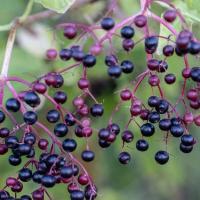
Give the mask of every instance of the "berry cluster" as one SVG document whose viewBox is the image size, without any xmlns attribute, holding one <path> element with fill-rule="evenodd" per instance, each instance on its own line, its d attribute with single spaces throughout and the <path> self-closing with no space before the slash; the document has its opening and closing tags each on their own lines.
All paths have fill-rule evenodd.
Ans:
<svg viewBox="0 0 200 200">
<path fill-rule="evenodd" d="M 155 161 L 162 165 L 169 161 L 169 153 L 167 148 L 169 136 L 180 138 L 180 150 L 184 153 L 191 152 L 196 142 L 195 138 L 189 133 L 188 127 L 191 123 L 200 126 L 200 116 L 197 112 L 200 107 L 200 67 L 189 67 L 188 54 L 197 56 L 200 52 L 200 44 L 189 30 L 185 29 L 177 33 L 170 24 L 182 17 L 180 13 L 174 9 L 168 10 L 163 14 L 163 19 L 148 10 L 149 5 L 145 4 L 141 12 L 118 23 L 112 17 L 106 17 L 101 20 L 100 25 L 90 25 L 69 23 L 58 25 L 63 31 L 64 37 L 69 40 L 76 39 L 81 30 L 83 35 L 88 34 L 95 42 L 88 51 L 79 45 L 73 45 L 67 48 L 63 48 L 59 52 L 55 49 L 47 49 L 46 56 L 47 60 L 54 61 L 58 57 L 65 62 L 72 60 L 74 64 L 58 71 L 45 74 L 32 83 L 17 77 L 5 77 L 5 84 L 13 96 L 0 105 L 0 155 L 9 154 L 8 159 L 11 166 L 21 166 L 16 177 L 8 177 L 4 188 L 0 192 L 0 199 L 5 200 L 17 199 L 24 200 L 43 200 L 45 195 L 50 199 L 47 189 L 59 184 L 67 184 L 71 200 L 94 200 L 97 196 L 97 189 L 88 173 L 82 164 L 72 153 L 78 148 L 77 138 L 85 140 L 87 145 L 81 153 L 82 162 L 92 162 L 95 158 L 95 154 L 88 145 L 88 141 L 95 131 L 92 123 L 94 118 L 101 118 L 104 113 L 103 104 L 99 103 L 90 91 L 90 82 L 86 72 L 96 65 L 98 56 L 103 50 L 105 41 L 109 41 L 111 52 L 104 57 L 108 75 L 113 79 L 117 79 L 124 75 L 132 73 L 136 67 L 132 61 L 127 59 L 120 61 L 113 51 L 112 38 L 116 35 L 120 37 L 122 49 L 127 53 L 134 50 L 137 44 L 143 43 L 147 59 L 146 64 L 146 70 L 136 77 L 131 88 L 127 87 L 121 90 L 119 103 L 114 110 L 108 122 L 97 131 L 98 137 L 98 143 L 101 148 L 107 148 L 120 137 L 123 149 L 134 141 L 134 134 L 129 125 L 133 122 L 138 126 L 142 137 L 136 141 L 136 150 L 143 152 L 149 150 L 148 138 L 152 136 L 157 132 L 163 132 L 165 144 L 165 150 L 160 150 L 155 153 Z M 165 84 L 172 85 L 176 82 L 176 75 L 172 73 L 167 73 L 169 67 L 166 59 L 176 55 L 184 58 L 185 66 L 178 76 L 182 78 L 184 83 L 177 101 L 173 103 L 169 100 L 165 91 L 161 86 L 161 77 Z M 68 100 L 68 94 L 62 90 L 64 79 L 62 75 L 75 67 L 82 67 L 84 72 L 76 84 L 82 93 L 73 98 L 71 105 L 72 109 L 67 109 L 65 104 Z M 175 36 L 175 40 L 160 35 L 150 34 L 148 23 L 148 16 L 165 25 Z M 113 119 L 120 107 L 125 104 L 129 104 L 129 119 L 123 130 Z M 145 81 L 148 76 L 147 84 L 152 90 L 152 95 L 144 101 L 138 97 L 137 92 L 141 83 Z M 52 104 L 52 108 L 45 113 L 45 124 L 41 123 L 38 108 L 41 104 L 43 97 Z M 29 195 L 18 196 L 23 189 L 23 183 L 34 181 L 40 186 Z M 118 159 L 121 164 L 128 164 L 131 159 L 131 155 L 128 151 L 124 150 L 118 155 Z M 158 47 L 158 43 L 161 39 L 167 41 L 163 49 L 163 59 L 158 59 L 155 55 Z M 27 89 L 17 93 L 10 82 L 17 82 L 23 84 Z M 137 30 L 144 32 L 144 37 L 136 42 L 134 38 Z M 11 131 L 4 124 L 6 119 L 11 119 L 14 127 Z M 99 39 L 95 33 L 99 29 L 104 30 L 105 34 Z M 177 108 L 177 104 L 183 104 L 184 113 L 180 113 Z M 55 92 L 52 96 L 48 92 L 49 87 Z M 43 131 L 44 135 L 38 134 L 39 129 Z M 15 117 L 15 113 L 21 113 L 20 117 Z M 87 101 L 88 97 L 92 100 L 92 104 Z M 38 156 L 36 152 L 37 147 L 40 151 Z M 10 190 L 16 194 L 12 197 Z M 192 84 L 188 85 L 189 80 Z M 25 164 L 21 165 L 24 160 Z"/>
</svg>

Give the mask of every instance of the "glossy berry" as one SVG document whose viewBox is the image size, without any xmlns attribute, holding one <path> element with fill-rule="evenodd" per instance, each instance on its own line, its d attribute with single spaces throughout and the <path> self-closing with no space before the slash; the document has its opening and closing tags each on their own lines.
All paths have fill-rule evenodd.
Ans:
<svg viewBox="0 0 200 200">
<path fill-rule="evenodd" d="M 169 131 L 171 127 L 171 120 L 169 119 L 161 119 L 159 123 L 159 128 L 164 131 Z"/>
<path fill-rule="evenodd" d="M 60 104 L 64 104 L 67 100 L 67 96 L 65 92 L 61 91 L 56 91 L 53 97 L 56 102 L 56 103 Z"/>
<path fill-rule="evenodd" d="M 113 78 L 119 78 L 122 72 L 122 69 L 118 66 L 110 66 L 108 69 L 108 75 Z"/>
<path fill-rule="evenodd" d="M 94 152 L 93 152 L 89 150 L 86 150 L 82 152 L 81 156 L 84 161 L 89 162 L 93 161 L 95 157 L 95 156 Z"/>
<path fill-rule="evenodd" d="M 136 143 L 136 147 L 138 151 L 143 151 L 141 152 L 148 150 L 149 146 L 148 142 L 146 140 L 142 139 L 138 140 Z"/>
<path fill-rule="evenodd" d="M 137 27 L 140 28 L 144 27 L 147 23 L 147 19 L 145 15 L 139 15 L 135 17 L 134 22 Z"/>
<path fill-rule="evenodd" d="M 160 121 L 160 114 L 158 112 L 152 111 L 154 112 L 150 112 L 148 116 L 148 120 L 152 123 L 156 123 Z"/>
<path fill-rule="evenodd" d="M 84 192 L 80 190 L 72 190 L 74 191 L 70 192 L 70 196 L 71 200 L 84 200 Z"/>
<path fill-rule="evenodd" d="M 194 81 L 199 83 L 200 81 L 200 67 L 193 67 L 191 70 L 191 79 Z"/>
<path fill-rule="evenodd" d="M 78 178 L 78 180 L 79 184 L 83 185 L 87 185 L 89 183 L 89 179 L 88 175 L 84 174 L 80 174 Z"/>
<path fill-rule="evenodd" d="M 32 195 L 33 199 L 34 200 L 44 200 L 44 191 L 42 190 L 38 190 L 40 189 L 33 191 Z"/>
<path fill-rule="evenodd" d="M 76 37 L 77 33 L 76 27 L 74 26 L 66 26 L 64 29 L 64 36 L 69 39 L 72 39 Z"/>
<path fill-rule="evenodd" d="M 41 179 L 41 181 L 42 185 L 48 188 L 49 188 L 53 187 L 56 183 L 56 179 L 55 176 L 51 175 L 44 175 Z"/>
<path fill-rule="evenodd" d="M 0 128 L 0 138 L 4 138 L 8 137 L 10 132 L 8 128 Z"/>
<path fill-rule="evenodd" d="M 59 54 L 61 60 L 65 61 L 70 60 L 72 56 L 72 52 L 71 49 L 65 49 L 67 48 L 63 49 L 62 49 Z"/>
<path fill-rule="evenodd" d="M 108 126 L 108 129 L 111 131 L 109 132 L 116 134 L 114 135 L 118 135 L 120 132 L 120 128 L 118 124 L 114 123 L 112 123 L 112 124 Z"/>
<path fill-rule="evenodd" d="M 15 112 L 19 111 L 20 107 L 20 103 L 17 99 L 13 98 L 9 98 L 6 102 L 6 109 L 9 111 Z"/>
<path fill-rule="evenodd" d="M 167 71 L 168 67 L 168 63 L 166 61 L 162 60 L 160 61 L 159 62 L 159 66 L 157 70 L 157 72 L 163 73 Z"/>
<path fill-rule="evenodd" d="M 49 143 L 48 140 L 44 139 L 40 139 L 38 142 L 38 147 L 42 150 L 46 150 L 48 146 Z"/>
<path fill-rule="evenodd" d="M 124 50 L 128 52 L 132 50 L 134 48 L 135 44 L 133 40 L 131 39 L 124 39 L 122 43 L 122 46 Z"/>
<path fill-rule="evenodd" d="M 151 75 L 148 80 L 148 83 L 153 87 L 158 86 L 160 84 L 160 80 L 158 76 L 156 75 Z"/>
<path fill-rule="evenodd" d="M 169 84 L 173 84 L 176 80 L 176 76 L 173 74 L 169 74 L 165 75 L 165 79 L 164 77 L 166 83 Z"/>
<path fill-rule="evenodd" d="M 103 18 L 101 22 L 101 25 L 102 29 L 107 30 L 111 30 L 115 25 L 115 21 L 110 17 L 105 17 L 107 18 Z"/>
<path fill-rule="evenodd" d="M 128 164 L 130 162 L 131 158 L 130 154 L 127 152 L 121 152 L 118 157 L 119 162 L 122 164 Z"/>
<path fill-rule="evenodd" d="M 159 67 L 160 63 L 157 59 L 149 59 L 147 62 L 147 66 L 150 70 L 155 71 L 157 71 Z"/>
<path fill-rule="evenodd" d="M 188 146 L 190 145 L 184 145 L 182 142 L 180 145 L 180 151 L 182 151 L 184 153 L 190 153 L 193 149 L 193 145 Z"/>
<path fill-rule="evenodd" d="M 53 123 L 55 123 L 59 121 L 60 117 L 60 113 L 56 110 L 51 110 L 49 111 L 48 112 L 46 117 L 48 121 L 48 122 Z"/>
<path fill-rule="evenodd" d="M 127 101 L 131 99 L 132 97 L 132 93 L 129 89 L 125 89 L 120 92 L 120 96 L 123 101 Z"/>
<path fill-rule="evenodd" d="M 26 111 L 28 112 L 24 113 L 23 118 L 25 123 L 29 125 L 32 125 L 36 123 L 38 118 L 37 114 L 35 112 L 31 111 Z"/>
<path fill-rule="evenodd" d="M 166 21 L 170 23 L 172 23 L 176 18 L 176 11 L 174 10 L 167 10 L 164 14 L 163 16 Z"/>
<path fill-rule="evenodd" d="M 58 137 L 63 137 L 67 135 L 68 131 L 68 127 L 63 123 L 58 123 L 60 124 L 56 124 L 56 126 L 54 128 L 54 134 Z"/>
<path fill-rule="evenodd" d="M 133 141 L 134 137 L 133 133 L 131 131 L 127 130 L 122 133 L 122 138 L 123 142 L 129 143 Z"/>
<path fill-rule="evenodd" d="M 164 45 L 163 51 L 163 55 L 165 55 L 167 57 L 172 56 L 174 53 L 174 47 L 171 45 L 166 45 L 165 47 Z"/>
<path fill-rule="evenodd" d="M 158 106 L 160 102 L 160 98 L 156 96 L 150 96 L 148 99 L 148 104 L 150 107 L 154 107 Z"/>
<path fill-rule="evenodd" d="M 44 94 L 47 90 L 47 88 L 46 84 L 38 82 L 34 84 L 33 87 L 33 91 L 35 91 L 40 94 Z"/>
<path fill-rule="evenodd" d="M 8 151 L 8 149 L 7 145 L 3 144 L 0 144 L 0 155 L 3 155 L 7 153 Z"/>
<path fill-rule="evenodd" d="M 32 176 L 32 171 L 28 168 L 22 168 L 19 172 L 19 179 L 24 182 L 29 182 L 27 181 L 31 180 Z"/>
<path fill-rule="evenodd" d="M 107 55 L 105 58 L 105 64 L 110 67 L 110 66 L 117 65 L 118 64 L 118 60 L 116 56 L 114 55 Z"/>
<path fill-rule="evenodd" d="M 157 48 L 158 44 L 158 38 L 154 36 L 150 36 L 146 38 L 145 39 L 145 48 L 147 52 L 147 53 L 151 54 L 155 52 Z"/>
<path fill-rule="evenodd" d="M 20 200 L 32 200 L 30 196 L 26 195 L 24 195 L 20 197 Z"/>
<path fill-rule="evenodd" d="M 70 113 L 69 113 L 65 115 L 65 122 L 67 126 L 71 126 L 75 125 L 76 121 L 74 116 Z"/>
<path fill-rule="evenodd" d="M 5 120 L 6 116 L 5 116 L 4 112 L 0 111 L 0 123 L 1 123 Z"/>
<path fill-rule="evenodd" d="M 74 172 L 72 166 L 63 166 L 60 170 L 61 177 L 64 178 L 71 178 L 73 176 Z"/>
<path fill-rule="evenodd" d="M 83 59 L 83 64 L 84 66 L 89 68 L 94 66 L 96 63 L 96 57 L 90 54 L 89 54 L 85 55 L 85 57 Z"/>
<path fill-rule="evenodd" d="M 19 156 L 15 155 L 10 155 L 9 158 L 9 163 L 14 166 L 18 166 L 17 165 L 21 164 L 21 158 Z"/>
<path fill-rule="evenodd" d="M 30 91 L 26 92 L 24 96 L 24 100 L 29 106 L 33 107 L 33 108 L 38 106 L 40 103 L 40 99 L 38 95 L 33 91 Z"/>
<path fill-rule="evenodd" d="M 160 103 L 155 107 L 157 112 L 160 112 L 158 113 L 163 114 L 167 112 L 169 108 L 169 104 L 166 100 L 162 99 L 158 102 Z"/>
<path fill-rule="evenodd" d="M 180 125 L 172 125 L 170 129 L 170 133 L 175 137 L 179 137 L 183 135 L 184 131 L 184 128 Z"/>
<path fill-rule="evenodd" d="M 155 159 L 157 162 L 157 163 L 162 165 L 167 163 L 169 159 L 169 154 L 165 151 L 158 151 L 155 155 Z"/>
<path fill-rule="evenodd" d="M 95 117 L 99 117 L 103 115 L 104 111 L 104 109 L 102 105 L 103 104 L 95 104 L 91 107 L 90 111 L 91 115 Z"/>
<path fill-rule="evenodd" d="M 199 54 L 200 52 L 200 43 L 199 42 L 191 41 L 190 44 L 190 50 L 189 48 L 190 54 L 195 55 Z"/>
<path fill-rule="evenodd" d="M 152 136 L 154 134 L 155 130 L 154 126 L 152 124 L 148 123 L 144 124 L 140 127 L 140 130 L 143 136 L 148 137 Z"/>
<path fill-rule="evenodd" d="M 16 136 L 10 136 L 5 139 L 5 143 L 7 147 L 13 149 L 18 147 L 19 140 L 18 139 Z"/>
<path fill-rule="evenodd" d="M 182 135 L 181 139 L 181 143 L 186 146 L 190 146 L 194 144 L 195 142 L 194 137 L 193 136 L 189 134 L 184 134 L 186 135 Z"/>
<path fill-rule="evenodd" d="M 132 72 L 134 70 L 134 66 L 132 62 L 129 60 L 124 60 L 123 62 L 122 60 L 121 67 L 123 72 L 127 74 Z"/>
<path fill-rule="evenodd" d="M 121 30 L 121 36 L 126 39 L 130 39 L 134 36 L 135 32 L 133 28 L 130 26 L 124 26 Z"/>
<path fill-rule="evenodd" d="M 65 139 L 62 144 L 63 149 L 67 152 L 72 152 L 76 149 L 77 145 L 76 141 L 73 139 Z"/>
<path fill-rule="evenodd" d="M 22 144 L 24 143 L 20 144 L 19 143 L 18 150 L 21 156 L 22 155 L 23 156 L 24 155 L 28 155 L 31 151 L 31 146 L 28 144 L 24 144 L 26 143 Z"/>
<path fill-rule="evenodd" d="M 98 134 L 99 138 L 105 140 L 109 137 L 110 133 L 111 132 L 107 129 L 103 128 L 101 129 L 100 129 Z"/>
</svg>

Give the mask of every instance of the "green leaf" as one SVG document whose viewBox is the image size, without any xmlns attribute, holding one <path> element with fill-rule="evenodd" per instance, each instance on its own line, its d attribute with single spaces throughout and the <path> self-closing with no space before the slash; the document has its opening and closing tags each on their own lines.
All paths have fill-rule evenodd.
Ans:
<svg viewBox="0 0 200 200">
<path fill-rule="evenodd" d="M 44 7 L 59 13 L 65 13 L 72 5 L 75 1 L 76 0 L 35 0 L 36 3 L 39 3 L 43 5 Z"/>
</svg>

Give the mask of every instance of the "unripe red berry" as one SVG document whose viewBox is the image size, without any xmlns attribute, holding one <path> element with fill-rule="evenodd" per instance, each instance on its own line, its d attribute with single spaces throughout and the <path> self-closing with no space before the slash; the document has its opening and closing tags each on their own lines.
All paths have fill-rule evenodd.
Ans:
<svg viewBox="0 0 200 200">
<path fill-rule="evenodd" d="M 89 179 L 88 175 L 84 174 L 80 174 L 78 178 L 78 180 L 79 184 L 83 185 L 87 185 L 89 181 Z"/>
<path fill-rule="evenodd" d="M 92 128 L 90 127 L 83 127 L 82 132 L 83 137 L 90 137 L 92 134 Z"/>
<path fill-rule="evenodd" d="M 38 142 L 38 147 L 42 150 L 46 150 L 48 146 L 49 143 L 48 140 L 44 139 L 40 139 Z"/>
<path fill-rule="evenodd" d="M 17 185 L 15 184 L 19 181 L 15 178 L 13 177 L 8 177 L 6 181 L 6 186 L 11 187 L 13 187 L 15 185 Z"/>
<path fill-rule="evenodd" d="M 33 90 L 41 94 L 44 94 L 47 90 L 47 86 L 43 83 L 38 82 L 33 85 Z"/>
<path fill-rule="evenodd" d="M 0 144 L 0 155 L 3 155 L 7 153 L 8 151 L 8 147 L 4 144 Z"/>
<path fill-rule="evenodd" d="M 76 37 L 77 33 L 76 27 L 74 26 L 68 26 L 64 28 L 64 36 L 69 39 L 72 39 Z"/>
<path fill-rule="evenodd" d="M 189 68 L 184 68 L 182 72 L 182 76 L 185 78 L 190 78 L 191 73 L 191 69 Z"/>
<path fill-rule="evenodd" d="M 192 101 L 196 101 L 198 98 L 198 91 L 194 89 L 190 89 L 187 93 L 187 98 Z"/>
<path fill-rule="evenodd" d="M 126 89 L 125 89 L 121 91 L 120 96 L 122 100 L 126 101 L 131 99 L 132 98 L 132 94 L 130 90 Z"/>
<path fill-rule="evenodd" d="M 80 80 L 79 78 L 78 85 L 78 86 L 81 90 L 86 89 L 89 87 L 89 80 L 85 79 L 86 78 L 81 78 Z"/>
<path fill-rule="evenodd" d="M 150 59 L 149 61 L 148 59 L 147 66 L 148 68 L 153 71 L 157 71 L 159 67 L 160 63 L 158 60 L 154 59 Z"/>
<path fill-rule="evenodd" d="M 100 54 L 102 51 L 102 46 L 98 45 L 93 45 L 90 49 L 91 54 L 96 56 Z"/>
<path fill-rule="evenodd" d="M 142 108 L 141 110 L 141 106 L 137 105 L 133 105 L 135 106 L 131 106 L 130 111 L 130 112 L 132 116 L 136 116 L 140 115 Z"/>
<path fill-rule="evenodd" d="M 194 118 L 192 113 L 190 112 L 186 113 L 185 114 L 183 117 L 183 120 L 185 124 L 189 124 L 193 123 Z"/>
<path fill-rule="evenodd" d="M 158 86 L 160 84 L 160 80 L 158 76 L 156 75 L 152 75 L 150 76 L 148 81 L 151 86 Z"/>
<path fill-rule="evenodd" d="M 167 10 L 164 14 L 163 16 L 166 21 L 170 23 L 172 23 L 176 18 L 176 11 L 174 10 Z"/>
<path fill-rule="evenodd" d="M 144 27 L 147 23 L 147 19 L 146 16 L 142 15 L 139 15 L 135 17 L 134 22 L 136 26 L 140 28 Z"/>
<path fill-rule="evenodd" d="M 55 60 L 57 56 L 57 54 L 58 54 L 56 49 L 48 49 L 46 52 L 46 58 L 49 60 Z"/>
<path fill-rule="evenodd" d="M 84 99 L 80 97 L 76 97 L 75 99 L 74 97 L 73 104 L 74 106 L 79 108 L 84 105 Z"/>
<path fill-rule="evenodd" d="M 195 117 L 194 120 L 196 126 L 200 126 L 200 115 L 199 115 Z"/>
</svg>

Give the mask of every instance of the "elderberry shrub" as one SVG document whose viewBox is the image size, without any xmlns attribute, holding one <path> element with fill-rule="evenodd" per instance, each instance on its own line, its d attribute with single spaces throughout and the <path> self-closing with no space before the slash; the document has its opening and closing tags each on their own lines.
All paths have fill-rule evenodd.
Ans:
<svg viewBox="0 0 200 200">
<path fill-rule="evenodd" d="M 46 57 L 50 62 L 58 58 L 68 66 L 60 70 L 43 75 L 30 84 L 27 80 L 9 77 L 13 80 L 25 84 L 27 88 L 18 93 L 8 84 L 10 90 L 13 96 L 5 100 L 5 106 L 1 98 L 0 113 L 0 155 L 7 154 L 8 162 L 13 166 L 19 166 L 17 177 L 8 177 L 4 189 L 0 191 L 0 199 L 17 199 L 8 194 L 7 187 L 17 194 L 23 190 L 23 182 L 33 182 L 40 187 L 31 191 L 32 198 L 28 195 L 20 196 L 21 200 L 44 200 L 48 189 L 60 184 L 66 184 L 71 200 L 94 200 L 97 196 L 97 188 L 94 184 L 92 179 L 82 164 L 74 155 L 80 147 L 77 138 L 86 141 L 86 148 L 79 154 L 84 164 L 94 161 L 96 155 L 89 145 L 89 138 L 96 136 L 99 147 L 104 149 L 112 146 L 117 139 L 122 141 L 124 150 L 118 154 L 118 162 L 125 165 L 131 162 L 132 155 L 125 148 L 134 143 L 137 151 L 144 152 L 151 148 L 148 137 L 162 137 L 159 132 L 163 133 L 167 145 L 169 135 L 180 140 L 179 150 L 184 153 L 191 153 L 197 140 L 188 132 L 188 124 L 194 124 L 200 127 L 200 117 L 198 113 L 200 106 L 200 66 L 190 66 L 187 55 L 199 56 L 200 50 L 200 43 L 184 24 L 185 29 L 175 34 L 175 40 L 158 34 L 152 34 L 149 28 L 148 11 L 141 14 L 126 19 L 120 22 L 109 16 L 103 18 L 97 26 L 74 23 L 68 23 L 62 27 L 64 36 L 66 40 L 81 39 L 83 35 L 91 35 L 95 41 L 89 50 L 77 44 L 59 50 L 52 48 L 47 50 Z M 108 122 L 104 123 L 104 115 L 107 111 L 102 103 L 95 98 L 90 90 L 92 85 L 87 72 L 98 69 L 104 70 L 104 66 L 97 66 L 100 53 L 104 55 L 103 59 L 109 78 L 117 79 L 129 74 L 131 78 L 136 77 L 132 82 L 131 86 L 124 87 L 119 93 L 120 101 L 114 109 Z M 76 85 L 79 92 L 75 97 L 63 87 L 65 79 L 62 74 L 76 67 L 82 69 L 82 74 Z M 181 16 L 176 9 L 165 10 L 163 18 L 152 16 L 174 33 L 173 22 Z M 131 53 L 137 47 L 138 43 L 143 43 L 146 62 L 145 66 L 146 70 L 137 75 L 142 66 L 136 66 Z M 163 88 L 163 84 L 170 86 L 177 83 L 180 77 L 184 83 L 179 93 L 181 94 L 175 104 L 170 101 L 168 94 Z M 126 116 L 130 117 L 123 130 L 119 126 L 118 122 L 112 122 L 125 101 L 129 107 Z M 173 56 L 182 56 L 186 66 L 177 73 L 168 73 L 171 68 L 182 66 L 171 66 L 167 60 Z M 160 150 L 155 153 L 154 158 L 158 164 L 163 165 L 169 161 L 170 155 L 168 151 Z M 116 55 L 112 39 L 117 35 L 121 43 L 121 50 L 127 54 L 126 58 L 122 59 Z M 137 92 L 141 87 L 141 83 L 146 81 L 146 85 L 152 93 L 143 100 Z M 44 113 L 38 112 L 44 100 L 52 103 Z M 160 39 L 166 42 L 161 52 L 163 56 L 156 55 Z M 138 27 L 146 32 L 141 39 L 137 41 Z M 14 123 L 12 129 L 7 128 L 5 121 L 10 119 Z M 100 121 L 101 126 L 98 131 L 93 125 L 93 120 Z M 184 114 L 180 113 L 177 106 L 181 103 L 185 106 Z M 139 128 L 138 132 L 129 126 L 133 120 Z M 103 36 L 98 39 L 97 29 L 103 29 Z M 104 51 L 104 42 L 109 41 L 109 51 Z M 140 139 L 135 140 L 136 133 L 140 134 Z M 120 124 L 125 122 L 125 117 L 121 117 Z M 18 135 L 18 130 L 24 133 Z M 69 61 L 75 63 L 70 66 Z M 46 119 L 41 123 L 42 117 Z M 192 81 L 192 86 L 187 84 Z"/>
</svg>

